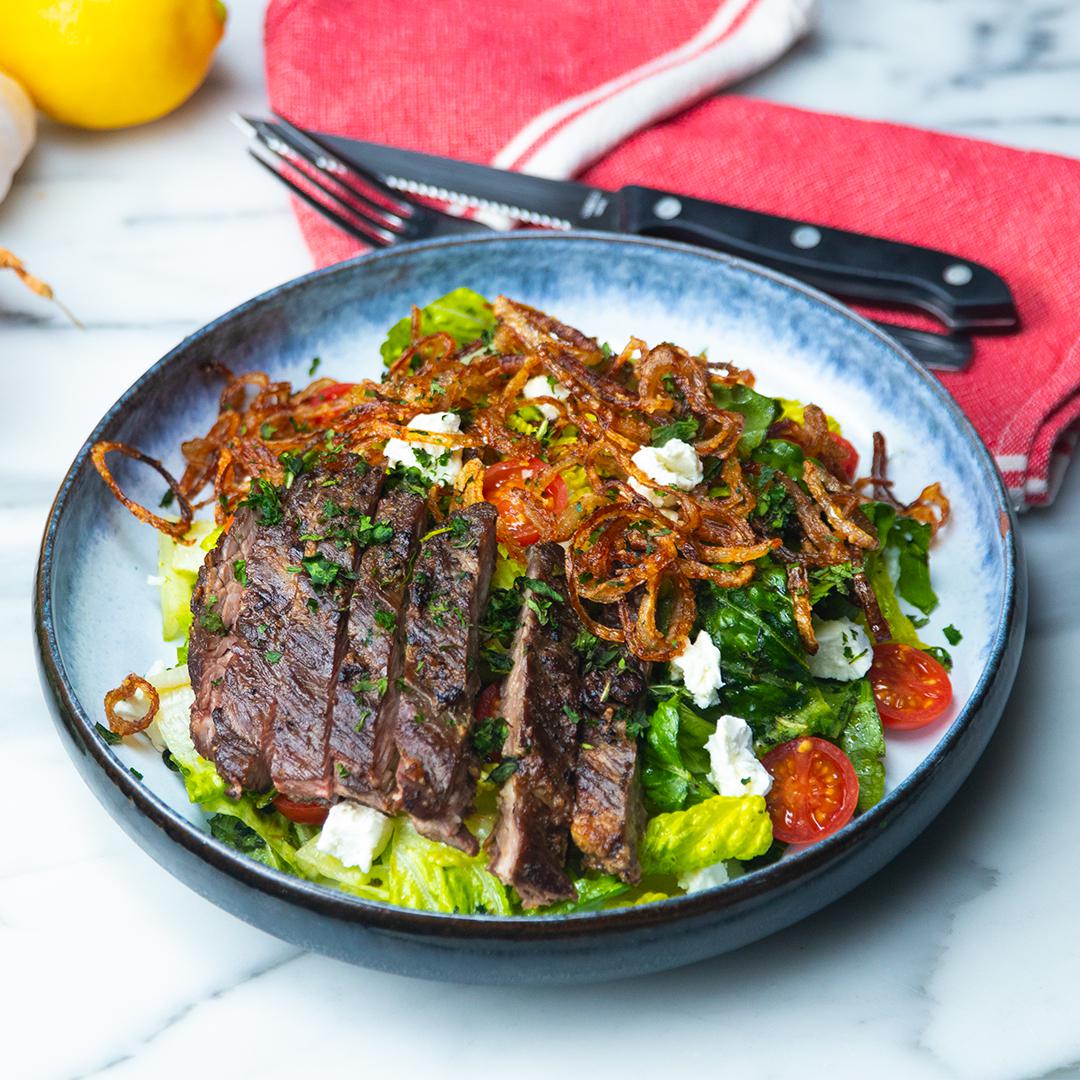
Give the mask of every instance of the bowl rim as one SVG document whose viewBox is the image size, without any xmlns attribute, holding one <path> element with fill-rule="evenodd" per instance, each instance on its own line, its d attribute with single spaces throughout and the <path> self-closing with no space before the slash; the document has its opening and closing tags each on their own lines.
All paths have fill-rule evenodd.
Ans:
<svg viewBox="0 0 1080 1080">
<path fill-rule="evenodd" d="M 716 913 L 808 882 L 855 849 L 862 847 L 917 798 L 939 765 L 971 728 L 998 675 L 1017 617 L 1017 575 L 1020 564 L 1015 513 L 992 457 L 966 416 L 941 384 L 881 330 L 837 300 L 797 280 L 747 260 L 669 240 L 581 230 L 553 232 L 480 233 L 392 246 L 303 274 L 252 297 L 194 331 L 139 376 L 101 418 L 72 461 L 52 503 L 40 547 L 34 585 L 33 618 L 38 657 L 62 725 L 78 751 L 93 760 L 122 797 L 178 845 L 236 881 L 275 898 L 298 903 L 315 914 L 374 929 L 466 940 L 542 941 L 590 934 L 599 929 L 629 932 Z M 129 772 L 94 730 L 94 723 L 73 690 L 61 656 L 52 601 L 53 552 L 68 501 L 88 462 L 90 449 L 137 394 L 170 363 L 221 326 L 289 292 L 369 264 L 410 258 L 414 252 L 438 248 L 569 241 L 657 249 L 715 262 L 786 287 L 835 312 L 882 342 L 910 374 L 926 383 L 978 461 L 988 490 L 997 504 L 1005 558 L 1005 591 L 989 656 L 972 693 L 933 749 L 883 800 L 831 836 L 773 864 L 708 890 L 632 907 L 558 915 L 467 915 L 420 911 L 370 900 L 278 872 L 229 848 L 186 819 Z"/>
</svg>

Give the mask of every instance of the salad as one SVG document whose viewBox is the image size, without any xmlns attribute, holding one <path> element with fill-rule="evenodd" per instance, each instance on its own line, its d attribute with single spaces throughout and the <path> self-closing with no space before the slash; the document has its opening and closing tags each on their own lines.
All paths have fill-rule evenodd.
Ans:
<svg viewBox="0 0 1080 1080">
<path fill-rule="evenodd" d="M 186 468 L 179 479 L 133 446 L 103 441 L 91 453 L 100 475 L 130 511 L 157 529 L 163 639 L 177 647 L 176 660 L 128 677 L 106 696 L 102 739 L 151 738 L 217 839 L 269 867 L 368 899 L 429 911 L 492 915 L 569 913 L 663 900 L 720 884 L 833 834 L 884 797 L 886 733 L 938 723 L 952 704 L 948 652 L 918 636 L 936 603 L 928 557 L 950 506 L 936 482 L 905 503 L 888 477 L 885 437 L 875 433 L 869 469 L 822 408 L 757 392 L 753 373 L 670 344 L 631 339 L 619 351 L 525 304 L 460 288 L 394 324 L 382 345 L 382 380 L 336 381 L 310 362 L 310 384 L 298 390 L 261 372 L 209 371 L 222 382 L 219 413 L 210 431 L 181 445 Z M 111 452 L 144 461 L 168 484 L 160 506 L 148 509 L 127 498 L 107 466 Z"/>
</svg>

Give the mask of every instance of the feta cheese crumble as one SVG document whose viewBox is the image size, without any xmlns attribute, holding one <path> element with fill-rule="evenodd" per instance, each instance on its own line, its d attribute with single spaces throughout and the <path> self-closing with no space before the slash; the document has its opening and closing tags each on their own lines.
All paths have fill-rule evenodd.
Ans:
<svg viewBox="0 0 1080 1080">
<path fill-rule="evenodd" d="M 723 684 L 720 666 L 720 652 L 708 633 L 702 629 L 693 641 L 688 644 L 681 654 L 672 659 L 671 666 L 673 674 L 680 677 L 699 708 L 706 708 L 717 703 L 719 689 Z"/>
<path fill-rule="evenodd" d="M 717 886 L 725 884 L 732 879 L 726 863 L 722 861 L 710 866 L 691 872 L 679 875 L 677 879 L 679 886 L 688 894 L 702 891 Z"/>
<path fill-rule="evenodd" d="M 370 871 L 373 861 L 383 850 L 389 841 L 392 830 L 392 819 L 372 808 L 351 801 L 342 801 L 331 807 L 316 843 L 317 850 L 336 857 L 345 867 L 355 867 L 366 873 Z"/>
<path fill-rule="evenodd" d="M 675 437 L 660 447 L 641 447 L 631 458 L 632 463 L 657 484 L 688 492 L 703 480 L 703 466 L 693 446 Z M 671 505 L 675 500 L 671 495 L 651 489 L 632 476 L 628 482 L 631 488 L 657 506 Z"/>
<path fill-rule="evenodd" d="M 541 397 L 550 397 L 563 402 L 570 397 L 570 390 L 550 376 L 544 375 L 537 375 L 526 382 L 522 390 L 522 396 L 526 399 L 533 399 Z M 539 403 L 535 407 L 547 420 L 552 421 L 558 419 L 561 414 L 558 408 L 548 403 Z"/>
<path fill-rule="evenodd" d="M 716 731 L 706 742 L 705 747 L 710 759 L 709 779 L 720 795 L 735 797 L 745 795 L 766 795 L 772 787 L 772 777 L 756 757 L 752 748 L 752 732 L 746 721 L 738 716 L 725 714 L 719 718 Z"/>
<path fill-rule="evenodd" d="M 813 620 L 814 633 L 819 646 L 817 653 L 808 657 L 810 671 L 816 677 L 844 681 L 852 681 L 865 675 L 871 666 L 873 655 L 872 645 L 862 626 L 845 617 L 834 620 Z"/>
<path fill-rule="evenodd" d="M 384 454 L 389 465 L 401 464 L 406 467 L 417 467 L 429 482 L 451 484 L 462 469 L 462 453 L 440 445 L 406 441 L 395 437 L 388 440 L 384 449 Z M 406 425 L 408 429 L 433 433 L 458 433 L 460 429 L 460 417 L 452 412 L 415 415 Z"/>
</svg>

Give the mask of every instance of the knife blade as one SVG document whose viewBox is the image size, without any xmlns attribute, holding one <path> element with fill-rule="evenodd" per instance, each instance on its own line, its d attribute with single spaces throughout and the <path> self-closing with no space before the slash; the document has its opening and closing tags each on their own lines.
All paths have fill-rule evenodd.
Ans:
<svg viewBox="0 0 1080 1080">
<path fill-rule="evenodd" d="M 628 186 L 613 192 L 575 181 L 549 179 L 329 134 L 311 134 L 345 161 L 374 171 L 400 191 L 496 212 L 531 225 L 559 229 L 580 228 L 669 238 L 717 249 L 761 263 L 847 299 L 918 309 L 933 315 L 954 332 L 1009 331 L 1019 326 L 1018 315 L 1009 286 L 989 267 L 944 252 L 640 186 Z"/>
</svg>

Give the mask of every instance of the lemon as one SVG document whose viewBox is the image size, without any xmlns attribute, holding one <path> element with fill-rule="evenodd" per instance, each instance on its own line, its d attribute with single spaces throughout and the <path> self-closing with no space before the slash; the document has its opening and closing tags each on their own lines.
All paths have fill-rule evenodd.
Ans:
<svg viewBox="0 0 1080 1080">
<path fill-rule="evenodd" d="M 21 82 L 40 109 L 56 121 L 85 128 L 104 129 L 131 126 L 163 116 L 184 102 L 202 83 L 225 25 L 226 11 L 220 0 L 0 0 L 0 67 Z"/>
</svg>

